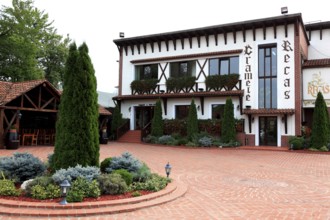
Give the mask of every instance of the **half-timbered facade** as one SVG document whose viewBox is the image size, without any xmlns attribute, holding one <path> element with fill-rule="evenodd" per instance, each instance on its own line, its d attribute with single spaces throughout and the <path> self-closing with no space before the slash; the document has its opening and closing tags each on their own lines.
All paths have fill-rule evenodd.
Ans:
<svg viewBox="0 0 330 220">
<path fill-rule="evenodd" d="M 293 14 L 268 18 L 186 30 L 138 37 L 114 39 L 119 51 L 119 77 L 118 96 L 114 98 L 120 105 L 123 117 L 130 119 L 130 130 L 141 129 L 150 122 L 154 104 L 159 97 L 162 101 L 163 109 L 163 119 L 185 118 L 190 101 L 194 99 L 197 106 L 198 119 L 222 118 L 222 109 L 228 97 L 231 97 L 234 105 L 234 117 L 245 120 L 244 135 L 240 137 L 241 144 L 260 145 L 287 146 L 289 135 L 301 135 L 302 123 L 308 120 L 310 124 L 312 111 L 311 104 L 315 98 L 315 93 L 322 86 L 314 82 L 322 83 L 324 93 L 329 102 L 329 86 L 330 26 L 329 22 L 305 25 L 300 14 Z M 310 88 L 311 81 L 314 87 Z"/>
</svg>

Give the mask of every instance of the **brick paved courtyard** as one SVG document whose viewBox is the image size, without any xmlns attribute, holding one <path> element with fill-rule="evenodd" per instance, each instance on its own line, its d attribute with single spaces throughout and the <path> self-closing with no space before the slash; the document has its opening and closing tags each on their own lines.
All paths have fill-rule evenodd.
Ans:
<svg viewBox="0 0 330 220">
<path fill-rule="evenodd" d="M 73 218 L 68 219 L 154 219 L 242 219 L 330 219 L 330 155 L 301 153 L 286 151 L 277 151 L 230 149 L 202 149 L 167 147 L 137 144 L 119 143 L 112 143 L 108 145 L 101 145 L 101 160 L 106 157 L 119 155 L 127 150 L 150 166 L 153 171 L 164 174 L 164 165 L 169 161 L 173 167 L 171 177 L 179 183 L 188 185 L 188 190 L 184 197 L 179 198 L 172 202 L 158 206 L 121 214 Z M 28 151 L 44 159 L 53 151 L 53 147 L 25 147 L 19 149 L 20 153 Z M 15 151 L 0 150 L 0 156 L 11 155 Z M 16 217 L 0 216 L 0 220 L 21 219 Z"/>
</svg>

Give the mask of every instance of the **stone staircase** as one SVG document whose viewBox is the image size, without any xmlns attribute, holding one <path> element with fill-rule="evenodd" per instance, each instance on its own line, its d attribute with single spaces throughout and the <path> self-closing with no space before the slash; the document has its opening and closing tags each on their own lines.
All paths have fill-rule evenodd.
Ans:
<svg viewBox="0 0 330 220">
<path fill-rule="evenodd" d="M 130 130 L 128 131 L 121 137 L 117 140 L 118 142 L 133 143 L 141 143 L 141 130 Z"/>
<path fill-rule="evenodd" d="M 21 218 L 25 218 L 42 219 L 54 217 L 69 217 L 88 216 L 103 215 L 134 211 L 140 209 L 154 206 L 170 202 L 184 195 L 187 190 L 187 186 L 184 184 L 178 184 L 173 180 L 166 188 L 160 191 L 143 196 L 119 200 L 115 200 L 94 202 L 69 203 L 66 205 L 61 205 L 57 203 L 28 202 L 2 199 L 0 199 L 0 218 L 6 216 L 11 219 L 9 216 L 13 216 Z"/>
</svg>

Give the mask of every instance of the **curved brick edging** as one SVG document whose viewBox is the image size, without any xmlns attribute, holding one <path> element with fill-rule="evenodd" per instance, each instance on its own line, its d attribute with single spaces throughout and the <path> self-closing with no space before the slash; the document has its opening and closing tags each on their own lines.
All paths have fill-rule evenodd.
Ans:
<svg viewBox="0 0 330 220">
<path fill-rule="evenodd" d="M 23 201 L 21 202 L 10 200 L 0 199 L 0 215 L 22 216 L 55 217 L 64 216 L 68 217 L 73 216 L 84 216 L 104 214 L 110 214 L 134 211 L 135 210 L 163 204 L 174 200 L 184 195 L 187 190 L 187 186 L 183 184 L 178 184 L 173 180 L 165 189 L 158 192 L 149 194 L 144 196 L 131 198 L 127 199 L 95 202 L 71 203 L 64 206 L 57 203 L 28 202 Z"/>
</svg>

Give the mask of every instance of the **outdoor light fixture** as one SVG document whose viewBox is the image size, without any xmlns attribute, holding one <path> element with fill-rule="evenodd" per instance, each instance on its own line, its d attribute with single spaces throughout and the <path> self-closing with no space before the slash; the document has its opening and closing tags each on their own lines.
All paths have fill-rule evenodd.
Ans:
<svg viewBox="0 0 330 220">
<path fill-rule="evenodd" d="M 202 88 L 197 89 L 201 92 L 203 92 L 205 90 Z"/>
<path fill-rule="evenodd" d="M 19 109 L 18 112 L 18 118 L 21 119 L 22 117 L 22 115 Z"/>
<path fill-rule="evenodd" d="M 198 105 L 197 108 L 198 112 L 200 109 L 200 105 Z"/>
<path fill-rule="evenodd" d="M 120 32 L 119 34 L 120 38 L 124 38 L 125 36 L 124 32 Z"/>
<path fill-rule="evenodd" d="M 172 167 L 171 166 L 169 163 L 170 162 L 168 162 L 165 167 L 165 170 L 167 177 L 168 178 L 171 172 Z"/>
<path fill-rule="evenodd" d="M 160 93 L 164 93 L 166 91 L 164 90 L 160 90 Z"/>
<path fill-rule="evenodd" d="M 288 7 L 281 7 L 281 14 L 287 14 L 288 12 Z"/>
<path fill-rule="evenodd" d="M 64 179 L 60 185 L 61 189 L 61 195 L 63 198 L 63 200 L 59 203 L 62 205 L 66 205 L 67 203 L 66 199 L 67 193 L 71 185 L 70 184 L 68 181 L 68 180 L 65 179 L 65 181 Z"/>
</svg>

